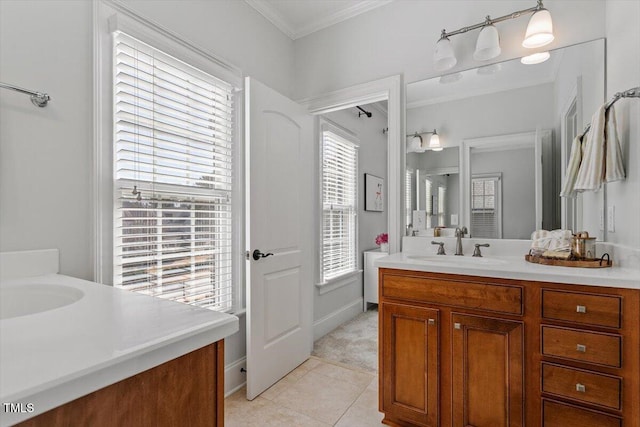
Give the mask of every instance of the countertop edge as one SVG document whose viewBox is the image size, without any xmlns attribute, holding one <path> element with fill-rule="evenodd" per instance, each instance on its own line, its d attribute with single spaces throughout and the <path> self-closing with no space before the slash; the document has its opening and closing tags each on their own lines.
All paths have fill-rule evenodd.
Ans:
<svg viewBox="0 0 640 427">
<path fill-rule="evenodd" d="M 89 371 L 78 372 L 73 377 L 69 377 L 56 384 L 43 385 L 43 389 L 23 392 L 18 395 L 8 396 L 3 396 L 3 402 L 24 403 L 33 403 L 35 411 L 30 413 L 26 412 L 10 413 L 3 411 L 0 426 L 9 426 L 39 415 L 49 410 L 162 364 L 188 353 L 216 342 L 238 331 L 239 327 L 239 319 L 233 315 L 228 318 L 208 325 L 185 335 L 179 335 L 168 341 L 161 341 L 151 346 L 141 348 L 134 352 L 125 354 Z"/>
<path fill-rule="evenodd" d="M 598 286 L 602 287 L 632 289 L 640 290 L 640 279 L 617 277 L 603 277 L 595 275 L 590 275 L 585 272 L 570 274 L 560 270 L 552 271 L 541 271 L 535 272 L 510 270 L 483 268 L 479 268 L 475 266 L 441 266 L 430 264 L 411 263 L 400 259 L 392 260 L 377 259 L 375 263 L 375 267 L 416 271 L 484 277 L 491 277 L 503 279 L 522 280 L 575 285 Z M 544 268 L 553 268 L 560 269 L 569 267 L 558 267 L 540 266 Z M 580 269 L 589 271 L 592 269 Z"/>
</svg>

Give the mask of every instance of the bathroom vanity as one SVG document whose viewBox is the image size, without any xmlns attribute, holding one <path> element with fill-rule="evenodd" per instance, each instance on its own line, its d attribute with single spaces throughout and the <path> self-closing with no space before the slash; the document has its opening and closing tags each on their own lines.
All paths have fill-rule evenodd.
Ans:
<svg viewBox="0 0 640 427">
<path fill-rule="evenodd" d="M 23 253 L 2 253 L 0 291 L 2 302 L 0 326 L 0 392 L 4 407 L 0 417 L 0 425 L 49 426 L 78 425 L 105 426 L 158 425 L 223 426 L 224 372 L 224 338 L 238 331 L 238 319 L 234 316 L 148 296 L 58 274 L 58 253 L 54 250 Z"/>
<path fill-rule="evenodd" d="M 520 257 L 479 258 L 446 256 L 415 256 L 399 253 L 379 260 L 380 378 L 379 408 L 385 415 L 383 423 L 396 426 L 537 426 L 640 427 L 640 279 L 636 270 L 614 269 L 577 269 L 530 265 Z"/>
</svg>

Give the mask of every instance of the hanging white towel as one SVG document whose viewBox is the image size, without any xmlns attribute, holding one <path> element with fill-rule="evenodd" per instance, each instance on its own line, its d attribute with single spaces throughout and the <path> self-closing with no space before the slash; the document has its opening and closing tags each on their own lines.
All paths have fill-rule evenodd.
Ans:
<svg viewBox="0 0 640 427">
<path fill-rule="evenodd" d="M 577 191 L 596 191 L 600 189 L 604 178 L 605 166 L 605 121 L 606 105 L 602 105 L 592 117 L 590 129 L 585 137 L 582 162 L 579 169 L 578 174 L 574 188 Z"/>
<path fill-rule="evenodd" d="M 582 141 L 582 135 L 579 135 L 574 138 L 571 149 L 570 158 L 567 167 L 560 196 L 563 197 L 574 198 L 578 195 L 574 189 L 583 154 Z"/>
<path fill-rule="evenodd" d="M 614 107 L 612 105 L 606 113 L 606 146 L 605 181 L 607 182 L 611 182 L 625 179 L 625 173 L 622 154 L 622 150 L 620 144 L 617 131 L 617 121 Z"/>
</svg>

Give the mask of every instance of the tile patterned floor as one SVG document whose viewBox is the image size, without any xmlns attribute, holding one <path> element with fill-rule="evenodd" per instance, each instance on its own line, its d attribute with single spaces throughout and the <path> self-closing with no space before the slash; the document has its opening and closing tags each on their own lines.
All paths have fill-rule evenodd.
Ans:
<svg viewBox="0 0 640 427">
<path fill-rule="evenodd" d="M 267 426 L 325 427 L 329 426 L 346 427 L 361 427 L 380 426 L 383 415 L 378 410 L 378 379 L 377 375 L 346 365 L 318 358 L 313 356 L 281 380 L 252 401 L 246 401 L 246 392 L 244 388 L 225 399 L 225 425 L 229 427 Z"/>
</svg>

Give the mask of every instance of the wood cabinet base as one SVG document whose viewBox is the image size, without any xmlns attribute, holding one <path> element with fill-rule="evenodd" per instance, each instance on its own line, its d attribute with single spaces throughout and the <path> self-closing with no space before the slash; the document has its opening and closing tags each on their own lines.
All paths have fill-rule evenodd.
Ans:
<svg viewBox="0 0 640 427">
<path fill-rule="evenodd" d="M 23 427 L 52 427 L 78 425 L 97 427 L 126 426 L 213 426 L 220 427 L 224 425 L 224 340 L 215 343 L 192 352 L 82 397 L 18 424 Z"/>
</svg>

